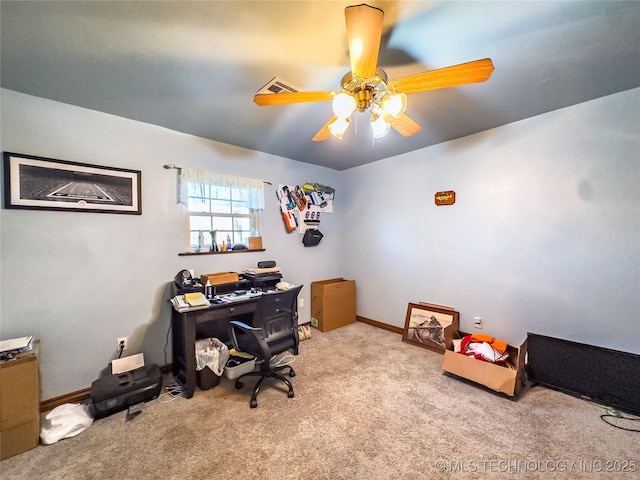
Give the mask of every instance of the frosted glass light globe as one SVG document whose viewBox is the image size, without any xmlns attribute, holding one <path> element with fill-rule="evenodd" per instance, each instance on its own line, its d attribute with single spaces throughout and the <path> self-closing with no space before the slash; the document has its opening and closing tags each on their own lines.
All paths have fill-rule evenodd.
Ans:
<svg viewBox="0 0 640 480">
<path fill-rule="evenodd" d="M 348 94 L 344 93 L 340 93 L 334 98 L 332 107 L 335 115 L 339 118 L 344 119 L 348 118 L 352 114 L 356 107 L 356 102 L 355 98 Z"/>
</svg>

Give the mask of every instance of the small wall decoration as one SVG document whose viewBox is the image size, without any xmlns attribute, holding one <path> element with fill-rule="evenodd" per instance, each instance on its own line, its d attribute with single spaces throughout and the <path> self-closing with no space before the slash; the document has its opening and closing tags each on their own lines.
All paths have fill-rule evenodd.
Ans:
<svg viewBox="0 0 640 480">
<path fill-rule="evenodd" d="M 455 203 L 455 191 L 442 191 L 435 194 L 435 205 L 440 206 L 447 205 L 451 205 Z"/>
<path fill-rule="evenodd" d="M 409 303 L 406 318 L 402 339 L 403 342 L 412 344 L 444 354 L 444 351 L 451 346 L 454 330 L 459 329 L 459 313 L 450 307 L 442 306 L 422 302 L 420 303 Z"/>
<path fill-rule="evenodd" d="M 4 152 L 5 202 L 5 208 L 74 211 L 141 215 L 141 171 L 93 165 L 41 157 Z"/>
</svg>

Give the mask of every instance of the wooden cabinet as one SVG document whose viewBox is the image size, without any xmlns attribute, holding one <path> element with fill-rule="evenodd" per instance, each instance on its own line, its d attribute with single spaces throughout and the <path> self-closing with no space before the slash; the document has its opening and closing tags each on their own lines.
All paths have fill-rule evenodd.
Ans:
<svg viewBox="0 0 640 480">
<path fill-rule="evenodd" d="M 38 347 L 37 342 L 31 351 L 20 354 L 12 359 L 0 362 L 0 416 L 1 420 L 0 437 L 0 461 L 36 447 L 39 441 L 40 425 L 40 396 L 38 362 Z"/>
</svg>

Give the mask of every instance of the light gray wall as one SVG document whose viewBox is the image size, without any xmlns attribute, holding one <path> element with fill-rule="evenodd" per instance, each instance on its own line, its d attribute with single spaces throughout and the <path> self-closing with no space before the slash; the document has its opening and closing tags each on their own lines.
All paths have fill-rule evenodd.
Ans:
<svg viewBox="0 0 640 480">
<path fill-rule="evenodd" d="M 423 301 L 451 305 L 460 311 L 462 329 L 472 330 L 472 316 L 483 316 L 486 331 L 515 344 L 531 331 L 639 353 L 640 323 L 640 88 L 430 148 L 342 172 L 338 172 L 180 134 L 172 131 L 5 90 L 1 90 L 2 150 L 109 166 L 139 169 L 143 172 L 143 216 L 14 210 L 1 209 L 0 335 L 5 338 L 33 333 L 42 339 L 43 400 L 88 387 L 114 356 L 117 336 L 130 337 L 130 353 L 144 352 L 147 363 L 165 363 L 164 347 L 169 325 L 167 283 L 180 268 L 193 268 L 198 273 L 231 270 L 241 271 L 264 259 L 277 260 L 289 282 L 305 285 L 301 322 L 309 319 L 311 281 L 340 276 L 357 280 L 358 314 L 402 328 L 408 301 Z M 225 256 L 177 257 L 183 245 L 179 208 L 175 203 L 175 171 L 161 168 L 166 163 L 274 180 L 262 223 L 266 252 Z M 336 213 L 323 216 L 321 228 L 326 237 L 318 247 L 304 249 L 297 234 L 285 233 L 274 192 L 277 183 L 297 183 L 314 180 L 337 188 Z M 458 198 L 452 207 L 434 207 L 434 192 L 455 189 Z"/>
<path fill-rule="evenodd" d="M 4 209 L 0 210 L 1 240 L 0 337 L 5 338 L 34 334 L 41 339 L 42 399 L 48 399 L 89 387 L 114 357 L 118 337 L 129 336 L 129 353 L 144 352 L 146 363 L 171 363 L 171 346 L 164 348 L 170 321 L 167 285 L 181 268 L 195 269 L 196 274 L 224 271 L 240 271 L 255 266 L 259 260 L 275 260 L 282 269 L 285 281 L 306 285 L 301 293 L 306 305 L 300 311 L 302 323 L 310 319 L 310 282 L 343 275 L 341 231 L 342 191 L 339 172 L 190 136 L 157 127 L 34 97 L 3 89 L 1 93 L 1 150 L 85 163 L 142 170 L 142 216 Z M 266 189 L 266 208 L 262 217 L 262 230 L 265 252 L 219 255 L 179 257 L 184 245 L 180 206 L 176 205 L 176 171 L 161 168 L 167 163 L 271 180 L 274 184 Z M 275 193 L 278 183 L 298 184 L 312 180 L 336 188 L 335 213 L 323 215 L 321 229 L 325 236 L 318 247 L 305 248 L 298 233 L 286 233 Z"/>
<path fill-rule="evenodd" d="M 484 318 L 484 332 L 514 343 L 524 340 L 528 331 L 640 354 L 640 89 L 635 89 L 404 155 L 343 172 L 345 241 L 348 251 L 344 274 L 356 280 L 358 292 L 357 309 L 359 315 L 403 328 L 409 303 L 422 301 L 451 306 L 459 310 L 462 330 L 473 331 L 473 316 Z M 434 206 L 434 193 L 454 189 L 457 201 L 451 206 Z"/>
</svg>

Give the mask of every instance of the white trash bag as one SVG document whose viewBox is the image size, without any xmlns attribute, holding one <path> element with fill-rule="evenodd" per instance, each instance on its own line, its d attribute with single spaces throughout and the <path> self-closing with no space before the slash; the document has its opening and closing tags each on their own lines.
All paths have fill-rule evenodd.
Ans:
<svg viewBox="0 0 640 480">
<path fill-rule="evenodd" d="M 63 404 L 53 409 L 45 415 L 43 424 L 41 428 L 40 436 L 43 444 L 47 445 L 55 443 L 61 439 L 73 437 L 85 430 L 94 422 L 88 405 L 76 404 Z"/>
<path fill-rule="evenodd" d="M 227 346 L 222 342 L 216 338 L 208 338 L 195 341 L 196 370 L 200 371 L 207 366 L 218 376 L 222 375 L 224 368 L 229 357 L 229 351 Z"/>
</svg>

